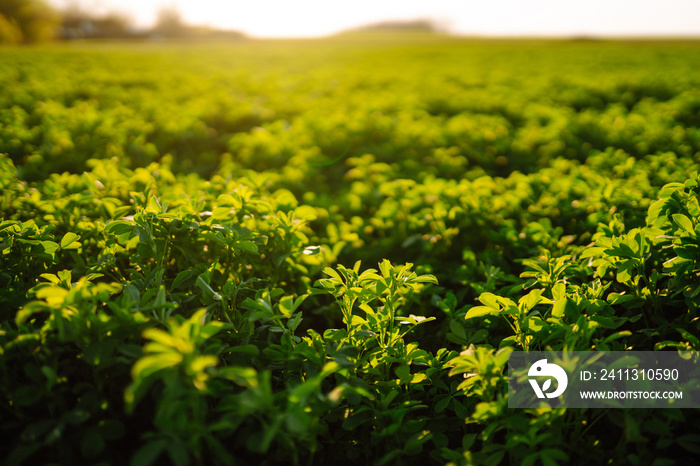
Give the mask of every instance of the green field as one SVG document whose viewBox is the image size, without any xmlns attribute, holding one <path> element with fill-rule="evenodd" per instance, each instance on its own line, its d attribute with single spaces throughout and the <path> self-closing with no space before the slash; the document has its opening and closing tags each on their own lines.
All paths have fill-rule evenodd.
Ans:
<svg viewBox="0 0 700 466">
<path fill-rule="evenodd" d="M 694 464 L 700 452 L 700 410 L 508 409 L 506 360 L 510 351 L 559 350 L 700 350 L 700 42 L 475 40 L 426 35 L 349 34 L 331 39 L 290 41 L 81 43 L 0 49 L 0 464 L 388 464 Z"/>
</svg>

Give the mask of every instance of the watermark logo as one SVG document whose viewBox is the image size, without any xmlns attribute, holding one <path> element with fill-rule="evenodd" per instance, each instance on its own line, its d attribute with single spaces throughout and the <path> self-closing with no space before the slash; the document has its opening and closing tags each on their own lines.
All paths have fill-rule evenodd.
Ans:
<svg viewBox="0 0 700 466">
<path fill-rule="evenodd" d="M 540 359 L 531 366 L 528 372 L 529 377 L 549 377 L 540 388 L 537 380 L 530 378 L 529 381 L 538 398 L 555 398 L 563 394 L 566 389 L 568 382 L 568 377 L 565 371 L 558 365 L 551 363 L 547 363 L 547 359 Z M 547 390 L 551 387 L 552 377 L 557 380 L 557 389 L 547 394 Z"/>
<path fill-rule="evenodd" d="M 700 351 L 510 351 L 508 358 L 508 408 L 540 408 L 545 402 L 552 408 L 700 408 Z"/>
</svg>

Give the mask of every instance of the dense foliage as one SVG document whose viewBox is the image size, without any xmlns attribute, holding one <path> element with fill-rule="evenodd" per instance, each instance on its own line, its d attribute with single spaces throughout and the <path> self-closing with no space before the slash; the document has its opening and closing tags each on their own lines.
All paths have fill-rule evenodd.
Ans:
<svg viewBox="0 0 700 466">
<path fill-rule="evenodd" d="M 190 46 L 159 44 L 82 46 L 0 50 L 0 422 L 2 463 L 119 464 L 426 464 L 674 464 L 700 455 L 698 410 L 507 409 L 505 364 L 510 350 L 625 350 L 700 349 L 698 310 L 700 303 L 700 48 L 696 43 L 484 42 L 428 37 L 376 42 L 374 36 L 351 36 L 330 41 L 268 42 Z"/>
</svg>

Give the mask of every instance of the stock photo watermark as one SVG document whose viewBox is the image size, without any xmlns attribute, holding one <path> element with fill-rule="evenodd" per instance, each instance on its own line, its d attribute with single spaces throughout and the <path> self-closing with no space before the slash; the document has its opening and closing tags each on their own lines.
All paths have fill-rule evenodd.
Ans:
<svg viewBox="0 0 700 466">
<path fill-rule="evenodd" d="M 700 354 L 696 351 L 601 351 L 573 352 L 512 352 L 508 362 L 509 408 L 536 408 L 545 405 L 555 408 L 700 408 Z"/>
</svg>

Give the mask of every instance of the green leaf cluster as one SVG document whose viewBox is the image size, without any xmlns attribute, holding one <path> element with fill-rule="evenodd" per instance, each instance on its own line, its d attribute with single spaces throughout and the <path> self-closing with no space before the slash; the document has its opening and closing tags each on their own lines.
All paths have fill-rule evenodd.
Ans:
<svg viewBox="0 0 700 466">
<path fill-rule="evenodd" d="M 700 450 L 697 410 L 512 410 L 507 407 L 507 356 L 514 350 L 700 350 L 700 128 L 697 66 L 700 50 L 693 41 L 668 43 L 487 41 L 406 36 L 371 45 L 348 37 L 292 44 L 257 41 L 176 47 L 148 43 L 0 50 L 0 435 L 2 464 L 420 464 L 667 464 L 692 461 Z"/>
</svg>

